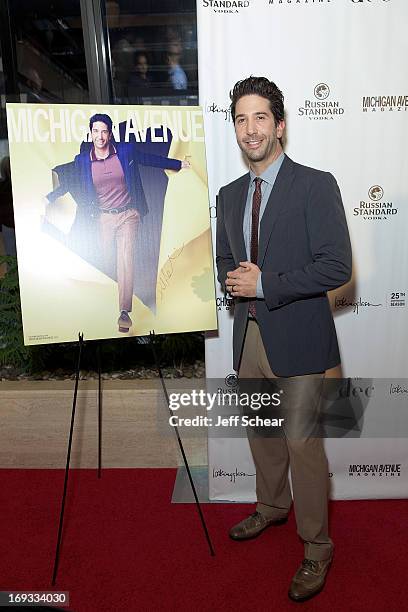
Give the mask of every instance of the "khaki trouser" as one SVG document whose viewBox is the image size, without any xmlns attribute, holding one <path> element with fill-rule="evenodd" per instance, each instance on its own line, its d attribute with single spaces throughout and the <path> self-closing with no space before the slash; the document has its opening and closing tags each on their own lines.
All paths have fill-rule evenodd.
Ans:
<svg viewBox="0 0 408 612">
<path fill-rule="evenodd" d="M 330 557 L 333 545 L 328 533 L 328 465 L 322 438 L 293 436 L 285 430 L 285 436 L 272 438 L 248 436 L 256 470 L 257 510 L 268 517 L 281 518 L 288 514 L 292 500 L 287 470 L 290 466 L 294 506 L 298 533 L 305 544 L 305 558 L 323 560 Z M 280 379 L 286 395 L 283 405 L 290 415 L 289 421 L 302 422 L 306 406 L 308 418 L 315 412 L 317 418 L 319 409 L 321 384 L 324 373 Z M 250 319 L 247 328 L 239 374 L 240 379 L 277 378 L 270 368 L 257 322 Z M 311 423 L 310 432 L 316 431 Z"/>
<path fill-rule="evenodd" d="M 134 259 L 136 232 L 139 219 L 139 214 L 136 209 L 132 208 L 117 214 L 105 213 L 101 212 L 99 218 L 99 232 L 104 264 L 107 270 L 116 270 L 119 295 L 119 309 L 131 312 L 132 308 L 134 273 Z"/>
</svg>

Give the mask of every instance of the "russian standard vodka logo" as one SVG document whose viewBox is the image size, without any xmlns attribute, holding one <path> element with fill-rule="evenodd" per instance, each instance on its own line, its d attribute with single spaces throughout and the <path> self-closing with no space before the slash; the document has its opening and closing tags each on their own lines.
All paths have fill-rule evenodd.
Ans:
<svg viewBox="0 0 408 612">
<path fill-rule="evenodd" d="M 328 97 L 330 93 L 330 89 L 328 85 L 324 83 L 320 83 L 314 87 L 314 94 L 317 99 L 320 100 L 324 100 Z"/>
</svg>

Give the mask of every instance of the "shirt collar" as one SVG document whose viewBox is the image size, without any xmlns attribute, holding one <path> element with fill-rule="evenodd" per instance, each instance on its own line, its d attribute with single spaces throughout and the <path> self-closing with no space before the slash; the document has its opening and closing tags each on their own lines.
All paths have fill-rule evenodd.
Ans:
<svg viewBox="0 0 408 612">
<path fill-rule="evenodd" d="M 92 162 L 97 161 L 102 161 L 96 157 L 94 146 L 92 145 L 90 152 L 90 158 Z M 117 154 L 116 148 L 115 147 L 113 143 L 110 143 L 109 146 L 109 153 L 108 157 Z"/>
<path fill-rule="evenodd" d="M 282 152 L 277 159 L 272 162 L 259 177 L 264 181 L 272 185 L 276 179 L 278 173 L 283 161 L 285 156 L 284 152 Z M 257 176 L 250 168 L 250 173 L 251 185 Z"/>
</svg>

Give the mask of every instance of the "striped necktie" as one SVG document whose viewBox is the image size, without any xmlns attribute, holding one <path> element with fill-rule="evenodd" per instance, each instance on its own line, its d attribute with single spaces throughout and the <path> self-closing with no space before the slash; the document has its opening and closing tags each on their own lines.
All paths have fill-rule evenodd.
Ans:
<svg viewBox="0 0 408 612">
<path fill-rule="evenodd" d="M 262 195 L 261 188 L 262 179 L 258 177 L 254 178 L 255 184 L 255 190 L 253 195 L 252 206 L 251 236 L 250 254 L 251 262 L 257 264 L 258 260 L 258 234 L 259 218 Z M 249 305 L 249 313 L 256 319 L 256 301 L 252 300 Z"/>
</svg>

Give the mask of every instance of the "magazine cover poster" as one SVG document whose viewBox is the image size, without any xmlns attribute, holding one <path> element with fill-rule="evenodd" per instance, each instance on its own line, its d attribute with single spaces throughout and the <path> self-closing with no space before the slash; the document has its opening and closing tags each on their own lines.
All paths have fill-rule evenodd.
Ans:
<svg viewBox="0 0 408 612">
<path fill-rule="evenodd" d="M 21 302 L 25 345 L 76 341 L 81 332 L 86 340 L 141 335 L 217 329 L 204 136 L 202 110 L 197 107 L 7 104 L 7 113 Z"/>
</svg>

